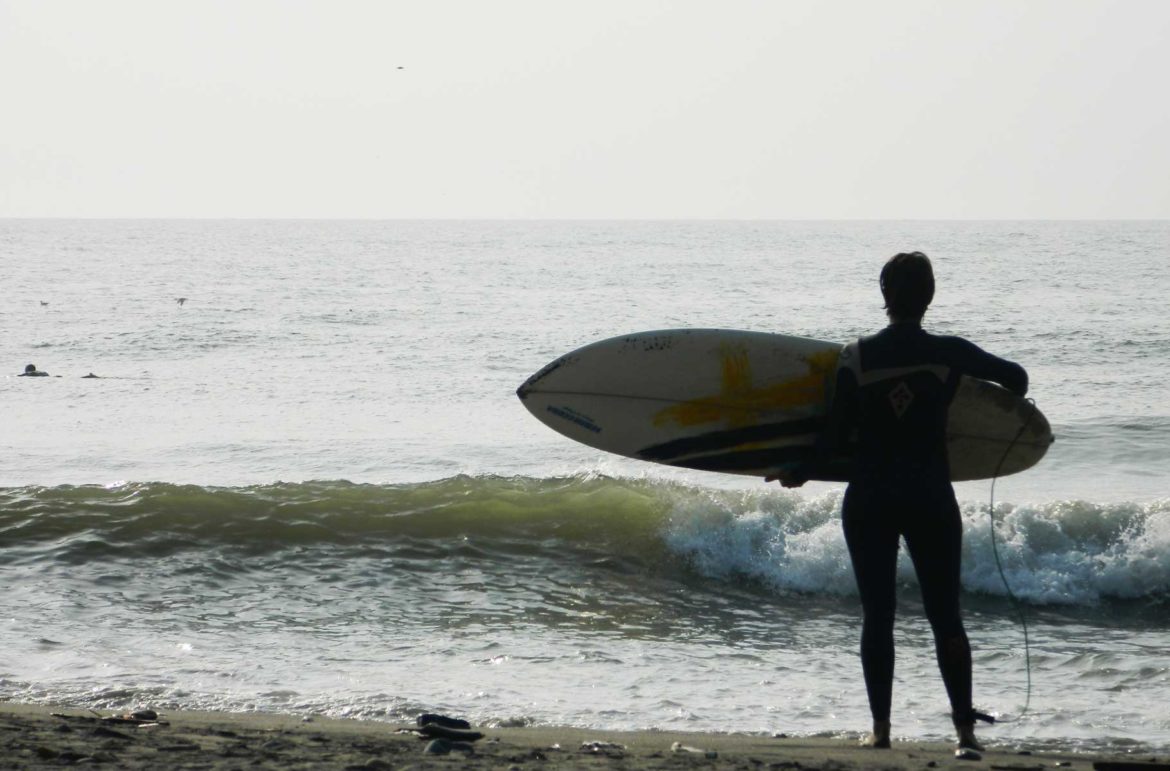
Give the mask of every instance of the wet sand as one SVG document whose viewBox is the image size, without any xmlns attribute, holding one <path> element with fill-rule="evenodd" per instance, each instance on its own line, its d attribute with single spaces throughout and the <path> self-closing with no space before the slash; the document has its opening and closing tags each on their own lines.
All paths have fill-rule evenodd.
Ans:
<svg viewBox="0 0 1170 771">
<path fill-rule="evenodd" d="M 914 771 L 941 767 L 1002 771 L 1089 770 L 1104 757 L 990 747 L 979 761 L 954 759 L 951 745 L 895 742 L 893 750 L 868 750 L 849 740 L 774 737 L 757 735 L 595 731 L 570 728 L 476 728 L 484 737 L 473 743 L 440 741 L 419 735 L 413 725 L 249 713 L 170 712 L 151 719 L 120 720 L 112 713 L 0 702 L 0 769 L 35 769 L 87 764 L 120 769 L 329 769 L 347 770 L 472 768 L 495 769 L 782 769 L 790 771 Z"/>
</svg>

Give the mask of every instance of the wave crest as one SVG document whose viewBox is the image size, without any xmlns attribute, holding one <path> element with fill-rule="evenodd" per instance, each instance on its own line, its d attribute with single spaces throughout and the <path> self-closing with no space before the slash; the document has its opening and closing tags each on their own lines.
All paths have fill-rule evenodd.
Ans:
<svg viewBox="0 0 1170 771">
<path fill-rule="evenodd" d="M 227 488 L 149 483 L 96 486 L 0 488 L 0 555 L 8 565 L 155 558 L 191 550 L 233 550 L 275 556 L 308 548 L 369 549 L 424 542 L 437 554 L 471 544 L 487 555 L 524 555 L 548 560 L 553 570 L 557 560 L 617 558 L 650 572 L 669 564 L 713 582 L 749 582 L 771 591 L 842 595 L 856 592 L 839 522 L 840 492 L 809 498 L 774 488 L 732 492 L 660 480 L 583 475 L 553 478 L 460 476 L 425 483 L 381 485 L 328 481 Z M 1164 603 L 1170 596 L 1170 499 L 1151 503 L 1100 503 L 1069 501 L 997 506 L 994 532 L 985 506 L 966 504 L 963 579 L 966 591 L 997 596 L 1005 595 L 993 552 L 996 548 L 1015 596 L 1035 604 L 1091 605 L 1110 600 L 1148 599 Z M 915 584 L 912 566 L 903 554 L 898 577 L 907 587 Z"/>
</svg>

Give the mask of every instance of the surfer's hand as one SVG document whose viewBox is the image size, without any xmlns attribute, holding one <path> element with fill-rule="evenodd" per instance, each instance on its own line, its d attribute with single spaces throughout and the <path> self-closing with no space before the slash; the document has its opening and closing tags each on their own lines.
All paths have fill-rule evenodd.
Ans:
<svg viewBox="0 0 1170 771">
<path fill-rule="evenodd" d="M 802 469 L 786 469 L 777 471 L 765 477 L 765 482 L 779 481 L 784 488 L 794 488 L 801 487 L 807 480 L 807 476 L 804 474 Z"/>
</svg>

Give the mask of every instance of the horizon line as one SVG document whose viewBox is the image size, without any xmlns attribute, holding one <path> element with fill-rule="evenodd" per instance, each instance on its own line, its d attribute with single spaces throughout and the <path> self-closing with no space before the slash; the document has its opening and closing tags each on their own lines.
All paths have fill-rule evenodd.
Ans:
<svg viewBox="0 0 1170 771">
<path fill-rule="evenodd" d="M 217 222 L 229 221 L 250 222 L 415 222 L 423 221 L 444 222 L 869 222 L 1169 222 L 1170 217 L 898 217 L 894 218 L 872 217 L 691 217 L 681 216 L 659 217 L 599 217 L 595 216 L 537 217 L 438 216 L 391 217 L 337 216 L 109 216 L 14 216 L 0 215 L 0 221 L 162 221 Z"/>
</svg>

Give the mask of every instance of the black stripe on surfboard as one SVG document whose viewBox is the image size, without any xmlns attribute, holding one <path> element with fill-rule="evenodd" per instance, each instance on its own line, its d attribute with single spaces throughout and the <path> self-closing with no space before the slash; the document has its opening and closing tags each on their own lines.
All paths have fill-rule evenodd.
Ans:
<svg viewBox="0 0 1170 771">
<path fill-rule="evenodd" d="M 740 451 L 690 458 L 668 463 L 671 465 L 699 470 L 734 473 L 755 472 L 762 474 L 773 472 L 781 468 L 788 467 L 811 460 L 813 453 L 813 447 L 790 446 L 780 448 Z M 849 481 L 851 474 L 852 462 L 846 458 L 836 458 L 818 470 L 815 479 L 823 481 Z"/>
<path fill-rule="evenodd" d="M 677 439 L 644 448 L 636 452 L 637 457 L 651 461 L 672 464 L 682 457 L 732 448 L 745 444 L 810 434 L 818 435 L 822 428 L 824 419 L 818 417 L 707 433 L 696 436 Z M 982 441 L 1006 446 L 1012 441 L 1008 438 L 959 433 L 948 435 L 948 440 L 962 439 Z M 1047 448 L 1053 441 L 1041 442 L 1019 439 L 1014 444 L 1018 447 Z M 773 448 L 763 452 L 778 452 L 780 448 Z"/>
<path fill-rule="evenodd" d="M 700 435 L 672 440 L 637 450 L 637 456 L 647 460 L 668 463 L 683 456 L 726 449 L 749 443 L 766 441 L 787 437 L 819 433 L 823 424 L 823 417 L 816 417 L 705 433 Z M 779 450 L 768 450 L 773 453 Z"/>
</svg>

